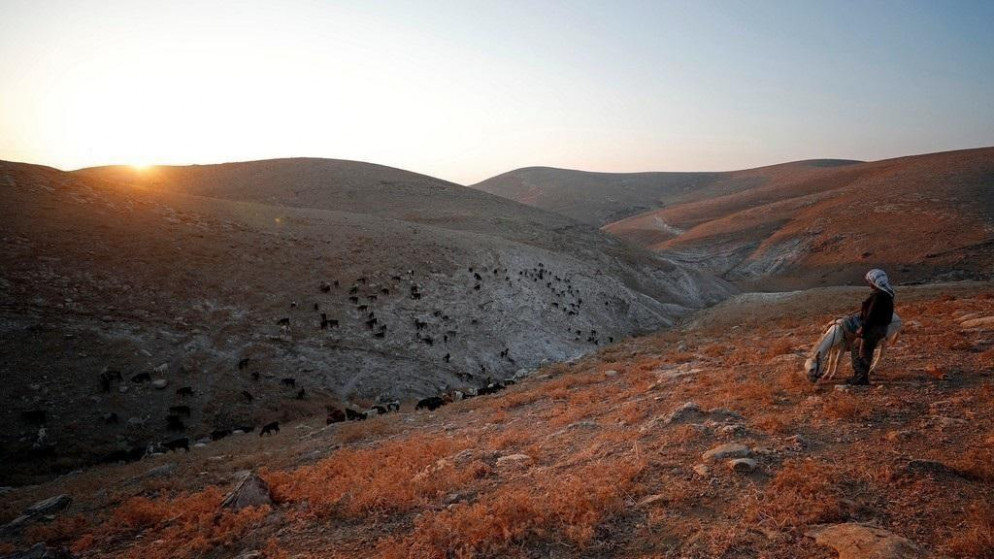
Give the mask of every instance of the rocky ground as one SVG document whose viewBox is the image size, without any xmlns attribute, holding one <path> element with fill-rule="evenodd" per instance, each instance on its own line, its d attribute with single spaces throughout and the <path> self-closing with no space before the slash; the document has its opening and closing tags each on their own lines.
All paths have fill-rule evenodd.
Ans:
<svg viewBox="0 0 994 559">
<path fill-rule="evenodd" d="M 242 435 L 125 465 L 100 466 L 40 485 L 2 490 L 0 514 L 5 523 L 4 553 L 38 544 L 78 556 L 209 557 L 884 557 L 989 557 L 994 555 L 994 457 L 992 453 L 994 378 L 994 286 L 986 282 L 898 288 L 898 306 L 905 328 L 867 388 L 810 384 L 801 373 L 802 363 L 825 323 L 852 310 L 865 294 L 863 289 L 829 288 L 795 293 L 742 295 L 692 317 L 676 329 L 620 342 L 568 363 L 547 366 L 500 393 L 452 403 L 433 412 L 405 409 L 365 421 L 325 425 L 320 417 L 285 425 L 276 436 Z"/>
</svg>

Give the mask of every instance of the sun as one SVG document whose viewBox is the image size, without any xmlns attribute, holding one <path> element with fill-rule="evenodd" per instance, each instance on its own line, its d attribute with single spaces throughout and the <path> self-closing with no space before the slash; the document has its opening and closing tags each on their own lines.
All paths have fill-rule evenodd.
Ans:
<svg viewBox="0 0 994 559">
<path fill-rule="evenodd" d="M 145 164 L 133 164 L 129 166 L 135 171 L 139 172 L 143 172 L 149 169 L 151 165 Z"/>
</svg>

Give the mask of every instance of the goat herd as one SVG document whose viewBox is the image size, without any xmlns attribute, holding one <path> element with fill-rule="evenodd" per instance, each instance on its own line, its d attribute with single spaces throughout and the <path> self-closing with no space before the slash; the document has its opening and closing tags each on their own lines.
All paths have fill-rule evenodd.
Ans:
<svg viewBox="0 0 994 559">
<path fill-rule="evenodd" d="M 550 306 L 561 311 L 568 317 L 577 316 L 584 302 L 568 277 L 561 277 L 539 263 L 536 267 L 517 271 L 517 279 L 505 268 L 468 268 L 472 292 L 479 292 L 486 281 L 503 281 L 512 286 L 514 281 L 535 283 L 550 290 L 554 298 Z M 353 305 L 366 329 L 376 338 L 384 339 L 389 329 L 371 308 L 379 301 L 392 295 L 400 295 L 406 291 L 411 299 L 420 300 L 424 294 L 421 287 L 414 281 L 414 270 L 392 275 L 389 282 L 377 282 L 366 276 L 357 278 L 346 290 L 349 303 Z M 459 333 L 449 315 L 437 309 L 428 314 L 413 319 L 413 332 L 418 342 L 431 346 L 446 344 Z M 482 387 L 463 391 L 453 391 L 419 400 L 414 410 L 434 410 L 453 401 L 498 392 L 513 381 L 493 382 L 489 379 Z M 344 421 L 360 421 L 376 415 L 399 411 L 400 401 L 390 401 L 360 411 L 351 406 L 327 408 L 327 424 Z M 116 451 L 104 457 L 102 461 L 113 462 L 135 460 L 150 452 L 164 452 L 190 448 L 190 438 L 184 437 L 162 443 Z M 165 421 L 166 431 L 183 432 L 194 410 L 183 402 L 169 406 Z M 254 432 L 256 426 L 245 424 L 216 428 L 207 436 L 199 438 L 197 444 L 216 441 L 233 434 Z M 149 383 L 159 390 L 165 388 L 166 382 L 161 376 L 167 366 L 163 365 L 153 371 L 160 378 L 154 379 L 151 372 L 136 373 L 128 378 L 131 383 L 140 384 Z M 316 327 L 321 330 L 342 328 L 343 321 L 322 311 L 322 302 L 313 302 L 309 305 L 320 317 Z M 115 383 L 124 383 L 124 376 L 119 370 L 106 370 L 99 375 L 100 392 L 110 393 Z M 292 377 L 284 377 L 278 380 L 283 390 L 290 389 L 293 399 L 304 400 L 308 392 Z M 578 342 L 582 340 L 597 345 L 601 341 L 597 330 L 569 328 L 568 333 Z M 22 419 L 30 424 L 41 425 L 43 433 L 47 417 L 45 409 L 22 411 Z M 318 287 L 319 293 L 327 295 L 342 288 L 338 279 L 328 282 L 323 280 Z M 175 390 L 176 396 L 182 399 L 196 395 L 193 386 L 183 386 Z M 108 412 L 100 416 L 102 422 L 109 425 L 121 423 L 117 412 Z M 259 436 L 279 433 L 279 423 L 274 421 L 263 426 Z M 292 313 L 277 320 L 277 325 L 289 333 Z M 508 347 L 499 352 L 499 360 L 515 364 Z M 249 390 L 240 390 L 240 398 L 250 404 L 257 398 Z M 133 418 L 127 420 L 129 427 L 144 427 L 147 419 Z M 459 371 L 455 373 L 462 381 L 472 382 L 476 374 Z M 237 362 L 239 372 L 249 369 L 251 362 L 248 357 Z M 451 363 L 453 358 L 450 350 L 438 355 L 444 363 Z M 251 371 L 251 380 L 257 383 L 263 381 L 260 372 Z M 35 444 L 35 451 L 51 450 L 47 447 Z M 296 309 L 301 305 L 291 301 L 290 309 Z M 481 365 L 479 375 L 487 375 L 485 368 Z M 614 337 L 607 337 L 607 342 L 614 342 Z"/>
</svg>

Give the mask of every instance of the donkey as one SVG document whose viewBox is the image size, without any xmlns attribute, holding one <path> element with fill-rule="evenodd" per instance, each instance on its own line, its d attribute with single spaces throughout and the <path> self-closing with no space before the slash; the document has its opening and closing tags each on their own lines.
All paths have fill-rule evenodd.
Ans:
<svg viewBox="0 0 994 559">
<path fill-rule="evenodd" d="M 843 318 L 832 321 L 817 344 L 813 347 L 811 356 L 805 361 L 805 371 L 809 379 L 816 383 L 831 380 L 836 373 L 841 355 L 851 349 L 852 344 L 856 342 L 855 333 L 847 327 L 847 318 Z M 902 327 L 902 319 L 894 312 L 885 337 L 879 342 L 870 366 L 870 372 L 874 371 L 876 367 L 885 354 L 887 346 L 895 343 L 899 332 Z"/>
</svg>

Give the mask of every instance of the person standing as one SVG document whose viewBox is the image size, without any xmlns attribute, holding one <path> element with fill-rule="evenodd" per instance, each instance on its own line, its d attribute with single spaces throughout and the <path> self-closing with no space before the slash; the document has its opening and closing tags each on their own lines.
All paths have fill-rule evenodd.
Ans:
<svg viewBox="0 0 994 559">
<path fill-rule="evenodd" d="M 894 311 L 894 303 L 895 293 L 889 282 L 887 275 L 883 270 L 873 269 L 868 272 L 865 277 L 867 283 L 872 289 L 870 296 L 862 303 L 860 315 L 860 324 L 856 332 L 856 342 L 852 345 L 851 354 L 852 363 L 854 372 L 852 378 L 847 380 L 846 385 L 869 385 L 869 371 L 874 351 L 881 340 L 886 337 L 888 327 L 891 323 Z"/>
</svg>

